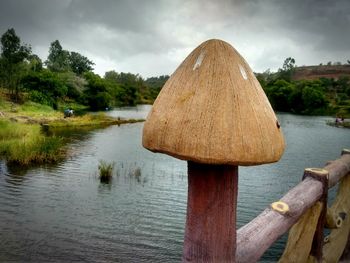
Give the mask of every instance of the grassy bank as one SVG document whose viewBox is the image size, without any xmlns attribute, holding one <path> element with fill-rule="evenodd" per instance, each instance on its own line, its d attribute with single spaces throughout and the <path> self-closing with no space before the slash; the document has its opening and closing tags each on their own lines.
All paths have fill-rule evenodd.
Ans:
<svg viewBox="0 0 350 263">
<path fill-rule="evenodd" d="M 97 127 L 113 125 L 118 125 L 122 124 L 140 122 L 145 121 L 142 119 L 118 119 L 107 116 L 103 113 L 99 113 L 97 114 L 87 114 L 82 116 L 78 116 L 67 118 L 61 118 L 47 123 L 48 127 L 53 128 L 72 127 L 95 126 Z"/>
<path fill-rule="evenodd" d="M 8 120 L 0 120 L 0 156 L 5 158 L 8 162 L 23 165 L 27 165 L 33 163 L 48 163 L 55 162 L 63 158 L 64 152 L 62 149 L 63 143 L 63 139 L 59 137 L 53 136 L 47 137 L 42 134 L 40 125 L 36 124 L 31 124 L 15 123 Z"/>
<path fill-rule="evenodd" d="M 0 95 L 0 110 L 2 117 L 8 118 L 26 117 L 29 119 L 37 120 L 38 121 L 44 119 L 48 120 L 48 121 L 56 119 L 62 117 L 63 115 L 61 112 L 53 110 L 52 107 L 28 101 L 22 104 L 13 103 L 7 100 Z"/>
<path fill-rule="evenodd" d="M 58 127 L 68 127 L 91 126 L 97 126 L 118 125 L 128 123 L 142 122 L 144 119 L 124 119 L 109 117 L 104 112 L 93 114 L 88 114 L 66 118 L 64 118 L 63 110 L 59 111 L 54 110 L 50 107 L 29 101 L 23 104 L 14 104 L 0 97 L 0 119 L 6 119 L 15 122 L 30 124 L 46 124 L 53 128 Z M 76 103 L 75 107 L 69 107 L 74 109 L 83 110 Z"/>
<path fill-rule="evenodd" d="M 76 116 L 65 118 L 63 112 L 54 110 L 48 106 L 39 104 L 29 101 L 23 104 L 15 104 L 0 96 L 0 158 L 4 158 L 9 162 L 15 163 L 21 165 L 26 165 L 34 163 L 52 163 L 64 158 L 65 154 L 63 138 L 55 136 L 46 136 L 53 133 L 43 133 L 41 129 L 80 129 L 88 127 L 90 129 L 105 127 L 111 125 L 118 125 L 126 123 L 131 123 L 145 121 L 141 119 L 118 119 L 110 117 L 103 113 L 93 114 L 87 114 L 80 116 Z"/>
</svg>

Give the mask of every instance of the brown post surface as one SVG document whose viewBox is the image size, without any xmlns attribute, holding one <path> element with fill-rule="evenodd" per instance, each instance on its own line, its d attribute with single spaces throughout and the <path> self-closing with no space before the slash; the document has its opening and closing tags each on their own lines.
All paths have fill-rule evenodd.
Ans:
<svg viewBox="0 0 350 263">
<path fill-rule="evenodd" d="M 349 232 L 348 239 L 348 240 L 342 255 L 340 259 L 340 262 L 350 262 L 350 234 Z"/>
<path fill-rule="evenodd" d="M 330 233 L 326 238 L 326 242 L 323 248 L 323 258 L 324 262 L 338 262 L 346 247 L 346 246 L 350 231 L 350 216 L 349 218 L 350 210 L 350 174 L 343 177 L 339 185 L 336 198 L 329 209 L 332 215 L 339 215 L 343 220 L 341 227 L 332 229 Z"/>
<path fill-rule="evenodd" d="M 235 224 L 236 216 L 237 186 L 237 173 L 239 165 L 248 166 L 276 162 L 281 158 L 285 147 L 282 131 L 274 112 L 263 90 L 250 67 L 240 54 L 229 44 L 221 40 L 213 39 L 204 42 L 190 53 L 168 80 L 157 97 L 144 125 L 142 143 L 149 151 L 164 153 L 177 158 L 188 161 L 189 186 L 188 193 L 187 224 L 185 230 L 185 240 L 183 256 L 183 261 L 206 262 L 235 262 L 235 244 L 236 236 Z"/>
<path fill-rule="evenodd" d="M 238 166 L 222 165 L 211 165 L 188 162 L 188 199 L 183 256 L 183 262 L 235 262 L 236 238 L 236 208 L 237 198 L 238 170 Z"/>
<path fill-rule="evenodd" d="M 315 168 L 308 168 L 304 170 L 303 180 L 307 177 L 311 177 L 321 182 L 323 186 L 323 192 L 321 197 L 319 201 L 323 204 L 319 217 L 315 232 L 311 250 L 309 255 L 314 256 L 318 263 L 322 261 L 322 252 L 324 240 L 324 233 L 323 231 L 325 226 L 326 220 L 327 210 L 328 190 L 328 186 L 329 174 L 327 170 Z"/>
</svg>

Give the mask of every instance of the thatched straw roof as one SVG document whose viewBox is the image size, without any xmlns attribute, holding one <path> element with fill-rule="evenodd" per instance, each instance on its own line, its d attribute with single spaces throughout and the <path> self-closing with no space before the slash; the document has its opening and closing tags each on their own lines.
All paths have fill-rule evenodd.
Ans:
<svg viewBox="0 0 350 263">
<path fill-rule="evenodd" d="M 266 96 L 254 74 L 247 63 L 233 47 L 224 41 L 214 39 L 206 41 L 196 48 L 182 63 L 166 83 L 157 98 L 145 123 L 143 133 L 143 146 L 151 151 L 165 153 L 178 158 L 203 163 L 217 164 L 250 165 L 275 162 L 279 160 L 284 150 L 284 139 L 276 117 Z"/>
</svg>

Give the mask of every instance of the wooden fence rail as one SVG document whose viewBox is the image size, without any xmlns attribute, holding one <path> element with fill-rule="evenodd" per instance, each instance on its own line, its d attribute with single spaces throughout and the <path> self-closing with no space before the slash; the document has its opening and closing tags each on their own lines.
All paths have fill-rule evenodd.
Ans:
<svg viewBox="0 0 350 263">
<path fill-rule="evenodd" d="M 315 177 L 309 176 L 289 191 L 280 199 L 281 203 L 290 208 L 279 211 L 270 207 L 266 208 L 263 212 L 250 222 L 237 231 L 237 239 L 236 262 L 257 262 L 263 254 L 276 240 L 290 229 L 301 217 L 301 216 L 321 198 L 324 192 L 323 183 Z M 344 176 L 350 173 L 350 150 L 343 150 L 341 158 L 337 160 L 330 162 L 322 169 L 313 169 L 316 175 L 319 171 L 324 171 L 328 172 L 328 188 L 335 186 Z"/>
</svg>

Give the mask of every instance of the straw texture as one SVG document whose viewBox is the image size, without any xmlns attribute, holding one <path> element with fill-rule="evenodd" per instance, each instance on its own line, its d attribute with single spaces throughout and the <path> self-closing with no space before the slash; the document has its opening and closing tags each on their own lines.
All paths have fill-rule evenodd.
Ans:
<svg viewBox="0 0 350 263">
<path fill-rule="evenodd" d="M 279 160 L 284 150 L 284 139 L 276 117 L 267 98 L 254 74 L 246 62 L 232 46 L 223 41 L 213 39 L 203 43 L 194 50 L 182 63 L 166 83 L 157 98 L 146 120 L 143 131 L 143 146 L 151 151 L 165 153 L 184 160 L 189 160 L 201 163 L 243 165 L 251 165 L 275 162 Z"/>
</svg>

